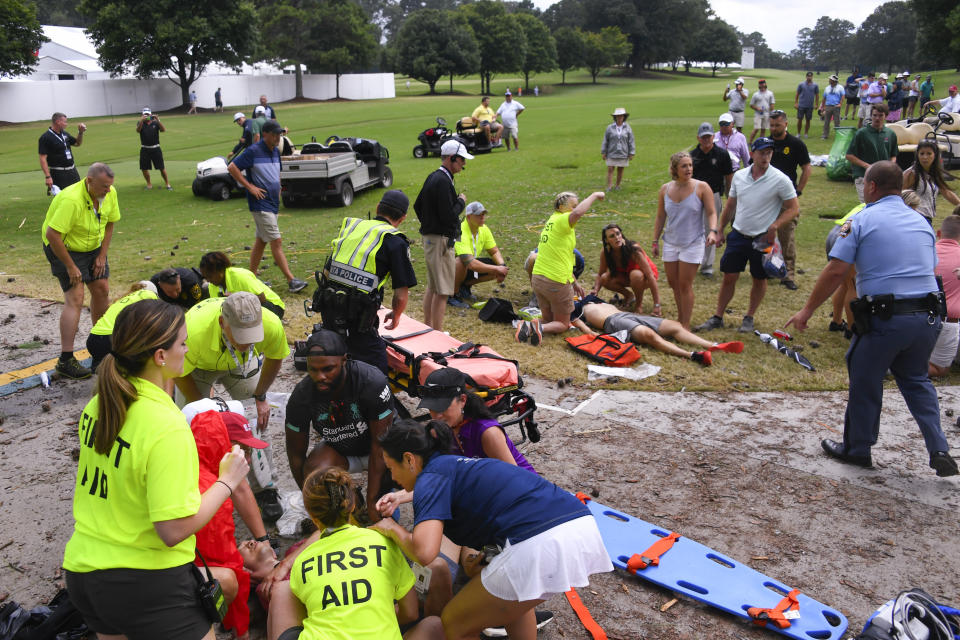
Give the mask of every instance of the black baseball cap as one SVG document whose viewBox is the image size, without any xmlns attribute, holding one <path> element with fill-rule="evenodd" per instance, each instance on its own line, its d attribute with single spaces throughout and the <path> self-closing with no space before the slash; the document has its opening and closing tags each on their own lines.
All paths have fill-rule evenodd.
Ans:
<svg viewBox="0 0 960 640">
<path fill-rule="evenodd" d="M 403 214 L 407 213 L 409 205 L 409 199 L 400 189 L 387 190 L 382 196 L 380 203 L 389 206 L 394 209 Z"/>
<path fill-rule="evenodd" d="M 452 367 L 447 367 L 436 370 L 429 375 L 419 389 L 421 399 L 418 408 L 439 412 L 446 410 L 454 399 L 467 391 L 467 375 L 461 371 Z"/>
<path fill-rule="evenodd" d="M 347 346 L 345 340 L 339 333 L 325 329 L 319 329 L 312 334 L 308 339 L 307 344 L 307 356 L 345 356 L 347 353 Z"/>
<path fill-rule="evenodd" d="M 261 133 L 266 134 L 281 134 L 283 131 L 283 129 L 277 121 L 273 120 L 269 120 L 261 126 Z"/>
<path fill-rule="evenodd" d="M 179 274 L 175 268 L 166 268 L 154 275 L 153 279 L 159 282 L 167 284 L 175 284 L 179 275 Z"/>
</svg>

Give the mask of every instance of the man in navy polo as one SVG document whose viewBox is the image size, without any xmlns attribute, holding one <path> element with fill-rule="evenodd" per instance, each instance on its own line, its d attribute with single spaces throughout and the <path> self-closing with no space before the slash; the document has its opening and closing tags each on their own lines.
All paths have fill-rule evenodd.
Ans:
<svg viewBox="0 0 960 640">
<path fill-rule="evenodd" d="M 256 274 L 265 249 L 269 244 L 274 261 L 287 279 L 290 292 L 295 293 L 307 288 L 307 283 L 293 276 L 282 248 L 282 238 L 277 224 L 280 196 L 280 176 L 281 162 L 278 148 L 282 129 L 276 121 L 270 120 L 263 125 L 260 140 L 247 148 L 228 165 L 228 172 L 248 191 L 248 204 L 256 226 L 256 237 L 251 251 L 249 269 Z"/>
</svg>

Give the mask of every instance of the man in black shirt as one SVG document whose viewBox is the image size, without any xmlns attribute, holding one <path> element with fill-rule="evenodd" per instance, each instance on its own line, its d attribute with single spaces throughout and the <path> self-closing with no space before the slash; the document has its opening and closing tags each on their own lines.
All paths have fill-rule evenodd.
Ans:
<svg viewBox="0 0 960 640">
<path fill-rule="evenodd" d="M 38 148 L 40 164 L 49 194 L 52 186 L 56 186 L 58 191 L 79 181 L 80 177 L 70 147 L 81 146 L 86 128 L 84 123 L 79 124 L 77 137 L 75 138 L 65 130 L 67 125 L 67 115 L 57 112 L 52 115 L 50 128 L 39 138 Z"/>
<path fill-rule="evenodd" d="M 152 276 L 149 280 L 157 287 L 159 298 L 168 303 L 178 305 L 185 309 L 189 309 L 198 302 L 209 297 L 208 283 L 204 282 L 198 270 L 194 268 L 167 268 Z"/>
<path fill-rule="evenodd" d="M 287 456 L 294 479 L 301 488 L 305 478 L 316 469 L 337 467 L 356 474 L 366 469 L 368 474 L 366 506 L 371 522 L 381 519 L 375 507 L 386 468 L 382 457 L 379 438 L 392 424 L 394 413 L 393 399 L 386 376 L 373 366 L 346 358 L 347 344 L 338 333 L 321 329 L 313 334 L 307 342 L 307 376 L 296 385 L 287 403 L 285 436 Z M 308 454 L 311 427 L 321 439 Z"/>
<path fill-rule="evenodd" d="M 159 142 L 159 132 L 165 132 L 165 128 L 156 115 L 151 113 L 150 108 L 143 108 L 142 115 L 136 126 L 141 141 L 140 158 L 140 168 L 147 184 L 146 189 L 153 189 L 149 172 L 151 166 L 160 171 L 165 182 L 167 190 L 172 190 L 165 168 L 162 152 Z"/>
<path fill-rule="evenodd" d="M 427 274 L 427 284 L 423 299 L 425 323 L 438 331 L 442 330 L 447 298 L 454 294 L 456 265 L 454 244 L 460 237 L 460 214 L 465 210 L 466 198 L 464 193 L 457 194 L 454 185 L 454 175 L 462 170 L 467 159 L 473 158 L 462 143 L 451 138 L 441 145 L 441 166 L 427 177 L 414 204 L 416 214 L 421 224 L 420 231 L 423 241 Z"/>
<path fill-rule="evenodd" d="M 787 115 L 781 110 L 773 110 L 770 116 L 770 124 L 771 136 L 774 142 L 774 150 L 771 165 L 787 175 L 793 184 L 799 198 L 811 174 L 811 163 L 806 144 L 797 137 L 787 133 Z M 780 283 L 790 290 L 798 290 L 795 280 L 796 255 L 795 232 L 799 218 L 799 214 L 788 223 L 780 227 L 777 232 L 787 269 L 787 275 Z M 801 171 L 798 179 L 798 167 Z"/>
<path fill-rule="evenodd" d="M 690 153 L 693 164 L 693 178 L 708 183 L 713 191 L 715 211 L 722 212 L 721 199 L 721 194 L 728 192 L 735 168 L 728 151 L 714 144 L 714 132 L 710 122 L 703 122 L 698 129 L 698 144 Z M 700 270 L 703 275 L 708 277 L 712 276 L 716 250 L 715 245 L 708 245 L 705 250 Z M 708 222 L 705 217 L 704 222 L 705 235 L 710 233 Z"/>
</svg>

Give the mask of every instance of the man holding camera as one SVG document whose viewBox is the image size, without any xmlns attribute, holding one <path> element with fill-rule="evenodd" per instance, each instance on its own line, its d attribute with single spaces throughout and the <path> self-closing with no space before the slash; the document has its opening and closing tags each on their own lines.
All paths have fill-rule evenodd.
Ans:
<svg viewBox="0 0 960 640">
<path fill-rule="evenodd" d="M 172 190 L 165 167 L 162 153 L 159 142 L 159 132 L 165 132 L 165 128 L 156 115 L 152 113 L 148 106 L 142 110 L 142 117 L 138 120 L 136 129 L 140 136 L 141 145 L 140 154 L 140 167 L 146 182 L 146 190 L 152 189 L 152 185 L 149 170 L 153 168 L 159 170 L 165 182 L 167 190 Z"/>
</svg>

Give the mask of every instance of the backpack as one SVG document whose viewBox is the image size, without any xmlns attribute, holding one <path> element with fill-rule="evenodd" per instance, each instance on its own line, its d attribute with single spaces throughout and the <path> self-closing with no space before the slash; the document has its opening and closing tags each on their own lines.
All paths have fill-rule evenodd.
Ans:
<svg viewBox="0 0 960 640">
<path fill-rule="evenodd" d="M 607 334 L 595 336 L 586 334 L 578 336 L 564 338 L 569 346 L 574 350 L 606 366 L 626 367 L 641 359 L 642 356 L 633 343 L 627 343 L 623 342 L 615 336 Z"/>
<path fill-rule="evenodd" d="M 480 320 L 487 322 L 509 323 L 520 317 L 515 313 L 511 302 L 502 298 L 490 297 L 478 313 Z"/>
</svg>

